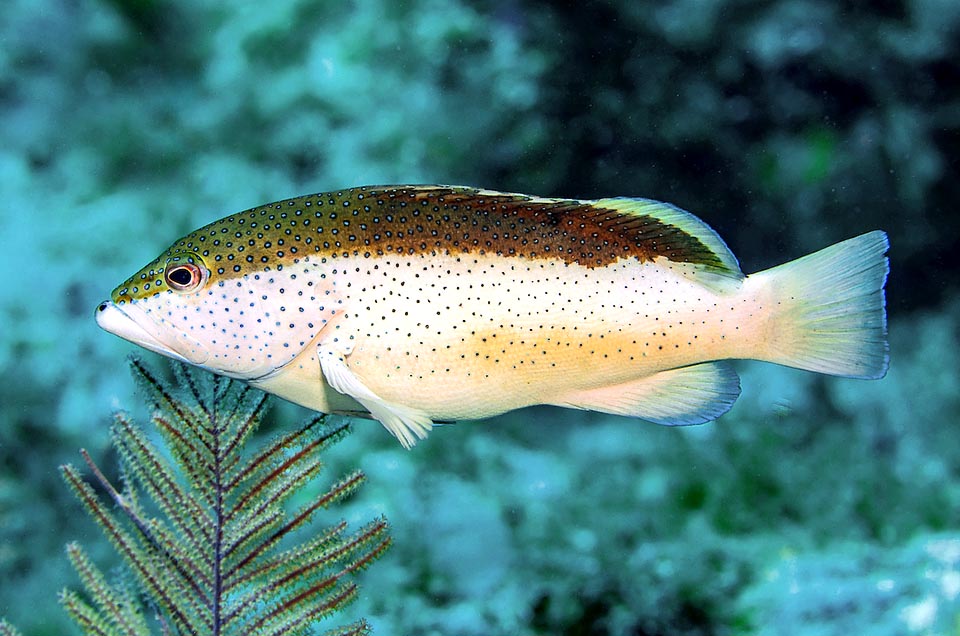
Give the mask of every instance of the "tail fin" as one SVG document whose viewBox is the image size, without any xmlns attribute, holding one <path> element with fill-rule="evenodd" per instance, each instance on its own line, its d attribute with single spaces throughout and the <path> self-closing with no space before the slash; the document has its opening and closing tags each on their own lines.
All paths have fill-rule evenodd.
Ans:
<svg viewBox="0 0 960 636">
<path fill-rule="evenodd" d="M 854 378 L 875 379 L 885 376 L 889 362 L 884 287 L 889 269 L 886 253 L 889 247 L 887 235 L 881 231 L 874 231 L 831 246 L 809 255 L 757 274 L 766 281 L 779 305 L 769 349 L 764 358 L 770 361 L 811 371 Z"/>
</svg>

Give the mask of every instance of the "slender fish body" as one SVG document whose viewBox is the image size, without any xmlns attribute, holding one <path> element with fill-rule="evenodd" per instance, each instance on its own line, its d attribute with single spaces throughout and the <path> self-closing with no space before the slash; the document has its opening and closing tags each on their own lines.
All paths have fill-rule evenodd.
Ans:
<svg viewBox="0 0 960 636">
<path fill-rule="evenodd" d="M 542 198 L 449 186 L 360 187 L 288 199 L 231 215 L 186 235 L 119 287 L 95 312 L 101 327 L 153 351 L 243 380 L 286 399 L 323 412 L 360 414 L 377 419 L 407 447 L 426 435 L 434 422 L 484 418 L 533 404 L 550 404 L 635 417 L 667 425 L 700 424 L 723 415 L 739 395 L 739 379 L 723 359 L 750 358 L 845 377 L 880 378 L 888 367 L 884 289 L 888 268 L 886 234 L 876 230 L 766 271 L 745 277 L 725 243 L 701 219 L 670 205 L 646 199 L 614 198 L 589 201 Z"/>
</svg>

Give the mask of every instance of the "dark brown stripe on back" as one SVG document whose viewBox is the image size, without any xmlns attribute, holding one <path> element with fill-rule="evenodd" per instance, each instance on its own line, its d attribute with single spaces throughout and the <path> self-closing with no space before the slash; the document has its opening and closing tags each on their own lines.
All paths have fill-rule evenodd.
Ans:
<svg viewBox="0 0 960 636">
<path fill-rule="evenodd" d="M 491 254 L 532 259 L 552 258 L 589 267 L 602 267 L 621 258 L 635 257 L 644 262 L 660 256 L 676 262 L 690 262 L 723 268 L 717 256 L 697 238 L 652 216 L 628 213 L 571 200 L 538 200 L 522 195 L 489 193 L 467 188 L 401 187 L 364 187 L 294 198 L 255 208 L 224 218 L 191 234 L 174 246 L 182 251 L 221 254 L 220 262 L 227 260 L 225 252 L 233 252 L 227 274 L 238 264 L 241 270 L 258 269 L 271 261 L 282 262 L 318 253 L 338 257 L 372 257 L 393 254 Z"/>
</svg>

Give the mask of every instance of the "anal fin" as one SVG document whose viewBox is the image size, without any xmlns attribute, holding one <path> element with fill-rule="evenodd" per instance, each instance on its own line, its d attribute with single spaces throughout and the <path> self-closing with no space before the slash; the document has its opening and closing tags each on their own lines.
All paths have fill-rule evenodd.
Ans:
<svg viewBox="0 0 960 636">
<path fill-rule="evenodd" d="M 431 418 L 420 410 L 384 400 L 371 391 L 349 368 L 344 354 L 335 350 L 319 346 L 317 351 L 322 373 L 328 384 L 337 391 L 351 397 L 365 407 L 373 417 L 381 422 L 400 442 L 407 449 L 411 448 L 418 440 L 426 437 L 433 424 Z"/>
<path fill-rule="evenodd" d="M 658 424 L 671 426 L 699 424 L 714 420 L 729 410 L 740 393 L 739 377 L 728 363 L 712 362 L 669 370 L 626 383 L 571 393 L 562 400 L 556 401 L 556 405 L 644 419 Z"/>
</svg>

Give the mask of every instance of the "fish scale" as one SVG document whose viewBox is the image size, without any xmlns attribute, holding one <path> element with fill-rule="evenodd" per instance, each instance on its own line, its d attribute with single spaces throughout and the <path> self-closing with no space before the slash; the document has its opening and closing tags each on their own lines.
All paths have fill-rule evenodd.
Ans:
<svg viewBox="0 0 960 636">
<path fill-rule="evenodd" d="M 452 186 L 362 187 L 289 199 L 231 215 L 188 234 L 116 289 L 98 309 L 97 320 L 105 329 L 155 351 L 244 380 L 275 394 L 320 411 L 360 414 L 378 419 L 407 447 L 426 434 L 433 422 L 484 418 L 532 404 L 551 404 L 638 417 L 664 424 L 692 424 L 714 419 L 730 408 L 739 393 L 739 380 L 723 359 L 751 358 L 849 377 L 880 377 L 888 365 L 883 291 L 887 270 L 885 234 L 874 231 L 770 270 L 745 277 L 724 242 L 701 220 L 673 206 L 646 199 L 615 198 L 592 201 L 549 199 Z"/>
</svg>

